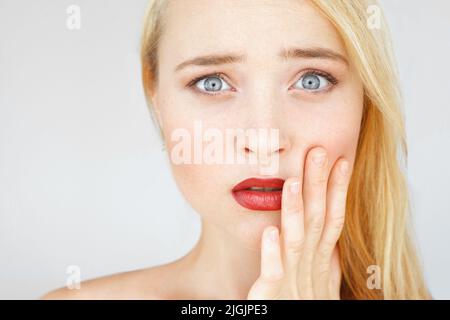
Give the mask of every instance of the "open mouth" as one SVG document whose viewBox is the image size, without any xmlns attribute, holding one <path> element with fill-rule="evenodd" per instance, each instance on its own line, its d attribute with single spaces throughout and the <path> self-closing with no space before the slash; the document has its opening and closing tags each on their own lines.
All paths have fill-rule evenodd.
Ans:
<svg viewBox="0 0 450 320">
<path fill-rule="evenodd" d="M 284 183 L 284 179 L 274 178 L 269 179 L 251 178 L 242 181 L 232 189 L 232 195 L 238 204 L 247 209 L 261 211 L 276 211 L 281 209 L 281 200 L 282 190 Z"/>
<path fill-rule="evenodd" d="M 244 190 L 249 190 L 265 192 L 274 191 L 280 191 L 283 189 L 279 188 L 273 188 L 257 187 L 251 187 Z"/>
</svg>

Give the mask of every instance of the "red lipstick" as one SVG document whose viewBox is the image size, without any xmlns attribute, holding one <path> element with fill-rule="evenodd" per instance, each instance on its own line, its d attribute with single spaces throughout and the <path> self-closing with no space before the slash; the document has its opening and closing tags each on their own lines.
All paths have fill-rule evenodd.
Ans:
<svg viewBox="0 0 450 320">
<path fill-rule="evenodd" d="M 232 194 L 237 203 L 243 207 L 251 210 L 268 211 L 275 211 L 281 209 L 281 198 L 284 181 L 283 179 L 274 178 L 268 179 L 251 178 L 242 181 L 232 188 Z"/>
</svg>

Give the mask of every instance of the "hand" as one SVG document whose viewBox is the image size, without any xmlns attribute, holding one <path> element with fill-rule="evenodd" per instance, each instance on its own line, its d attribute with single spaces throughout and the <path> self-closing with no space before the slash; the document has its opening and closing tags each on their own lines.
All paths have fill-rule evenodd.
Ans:
<svg viewBox="0 0 450 320">
<path fill-rule="evenodd" d="M 339 263 L 339 253 L 337 243 L 344 225 L 346 200 L 350 174 L 349 162 L 342 158 L 338 159 L 328 175 L 328 158 L 325 148 L 317 147 L 309 151 L 305 163 L 305 168 L 299 178 L 290 178 L 285 181 L 282 192 L 281 225 L 281 235 L 276 226 L 269 226 L 263 232 L 261 247 L 261 270 L 260 275 L 249 291 L 248 299 L 339 299 L 341 276 L 341 271 Z"/>
</svg>

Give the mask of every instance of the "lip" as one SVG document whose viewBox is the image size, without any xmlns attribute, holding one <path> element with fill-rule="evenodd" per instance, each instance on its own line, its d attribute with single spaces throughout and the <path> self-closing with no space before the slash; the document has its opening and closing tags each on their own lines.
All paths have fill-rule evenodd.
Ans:
<svg viewBox="0 0 450 320">
<path fill-rule="evenodd" d="M 285 180 L 277 178 L 264 179 L 256 178 L 250 178 L 242 181 L 233 187 L 232 194 L 236 202 L 243 207 L 251 210 L 264 211 L 276 211 L 281 209 L 281 200 L 282 190 Z M 281 190 L 267 191 L 247 190 L 251 187 L 278 188 Z"/>
</svg>

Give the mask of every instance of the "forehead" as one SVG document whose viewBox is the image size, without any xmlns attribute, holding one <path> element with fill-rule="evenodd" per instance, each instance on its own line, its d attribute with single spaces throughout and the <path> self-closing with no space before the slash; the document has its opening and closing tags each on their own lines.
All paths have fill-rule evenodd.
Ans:
<svg viewBox="0 0 450 320">
<path fill-rule="evenodd" d="M 345 56 L 345 51 L 337 31 L 329 21 L 306 0 L 176 0 L 172 0 L 167 11 L 165 29 L 159 47 L 161 61 L 168 57 L 174 63 L 195 56 L 220 51 L 235 51 L 242 52 L 250 57 L 261 58 L 267 56 L 276 56 L 281 48 L 293 46 L 302 47 L 325 47 L 333 50 Z"/>
</svg>

